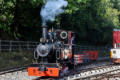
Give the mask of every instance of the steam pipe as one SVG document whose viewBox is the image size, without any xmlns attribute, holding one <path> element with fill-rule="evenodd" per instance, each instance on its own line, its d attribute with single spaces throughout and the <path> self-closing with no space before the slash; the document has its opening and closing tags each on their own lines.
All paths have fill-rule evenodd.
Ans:
<svg viewBox="0 0 120 80">
<path fill-rule="evenodd" d="M 42 36 L 46 41 L 47 37 L 47 26 L 42 26 Z"/>
</svg>

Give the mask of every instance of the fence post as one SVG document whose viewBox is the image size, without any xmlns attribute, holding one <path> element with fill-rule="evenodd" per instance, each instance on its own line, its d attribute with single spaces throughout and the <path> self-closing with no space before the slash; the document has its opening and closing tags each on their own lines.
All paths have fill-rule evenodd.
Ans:
<svg viewBox="0 0 120 80">
<path fill-rule="evenodd" d="M 21 40 L 18 44 L 18 51 L 21 51 Z"/>
<path fill-rule="evenodd" d="M 10 41 L 9 53 L 10 52 L 12 51 L 12 41 Z"/>
<path fill-rule="evenodd" d="M 1 39 L 0 41 L 0 54 L 1 52 Z"/>
<path fill-rule="evenodd" d="M 27 48 L 29 51 L 29 40 L 27 43 Z"/>
</svg>

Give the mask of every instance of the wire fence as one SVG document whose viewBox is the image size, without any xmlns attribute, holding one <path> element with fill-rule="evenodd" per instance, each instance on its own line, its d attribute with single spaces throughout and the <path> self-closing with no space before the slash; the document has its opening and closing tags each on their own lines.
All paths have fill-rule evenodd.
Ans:
<svg viewBox="0 0 120 80">
<path fill-rule="evenodd" d="M 0 52 L 7 52 L 20 51 L 20 50 L 25 51 L 33 51 L 39 43 L 40 42 L 26 41 L 14 41 L 10 40 L 12 41 L 4 40 L 0 40 Z"/>
<path fill-rule="evenodd" d="M 40 42 L 30 41 L 15 41 L 9 40 L 11 41 L 7 40 L 0 40 L 0 52 L 8 52 L 21 51 L 34 51 L 37 46 L 39 43 Z M 92 46 L 86 45 L 88 46 L 75 45 L 74 49 L 75 48 L 77 50 L 96 50 L 105 51 L 109 51 L 110 49 L 110 47 L 104 47 L 106 46 L 100 47 Z"/>
</svg>

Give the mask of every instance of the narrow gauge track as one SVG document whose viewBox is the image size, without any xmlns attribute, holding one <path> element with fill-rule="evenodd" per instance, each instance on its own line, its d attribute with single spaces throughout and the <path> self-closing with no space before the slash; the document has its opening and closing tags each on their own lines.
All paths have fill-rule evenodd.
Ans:
<svg viewBox="0 0 120 80">
<path fill-rule="evenodd" d="M 1 80 L 56 80 L 59 78 L 51 78 L 37 77 L 29 77 L 27 73 L 27 67 L 29 66 L 25 66 L 23 67 L 19 67 L 6 70 L 0 71 L 0 80 L 3 79 Z M 80 65 L 80 67 L 78 67 L 80 71 L 81 69 L 83 71 L 84 69 L 84 71 L 89 68 L 98 67 L 101 65 L 102 66 L 108 65 L 111 64 L 110 61 L 108 61 L 108 58 L 105 58 L 107 60 L 106 63 L 104 59 L 103 61 L 104 58 L 101 58 L 101 59 L 97 61 L 94 63 Z M 67 76 L 66 74 L 65 78 Z M 22 79 L 21 78 L 22 76 Z"/>
<path fill-rule="evenodd" d="M 27 67 L 29 66 L 24 66 L 22 67 L 18 67 L 9 69 L 5 69 L 0 71 L 0 75 L 7 74 L 7 73 L 11 73 L 19 71 L 27 70 Z"/>
<path fill-rule="evenodd" d="M 110 64 L 110 65 L 99 67 L 94 68 L 92 69 L 82 70 L 77 72 L 73 72 L 73 73 L 67 76 L 59 78 L 59 80 L 75 80 L 80 79 L 78 80 L 82 79 L 80 80 L 86 79 L 90 79 L 95 77 L 99 77 L 104 75 L 105 76 L 107 74 L 114 73 L 112 72 L 117 72 L 119 70 L 120 72 L 120 65 L 118 65 Z"/>
<path fill-rule="evenodd" d="M 94 69 L 100 69 L 102 67 L 107 67 L 111 65 L 113 65 L 113 63 L 111 63 L 108 57 L 104 57 L 106 58 L 101 58 L 96 61 L 97 62 L 87 64 L 83 64 L 79 66 L 73 70 L 72 70 L 66 75 L 62 76 L 58 78 L 54 78 L 44 77 L 39 77 L 31 80 L 70 80 L 72 79 L 68 77 L 70 77 L 70 75 L 74 75 L 80 73 L 78 72 L 83 72 L 88 71 Z M 70 74 L 71 73 L 73 74 Z"/>
<path fill-rule="evenodd" d="M 13 73 L 14 72 L 27 70 L 28 66 L 32 64 L 28 64 L 20 67 L 15 67 L 6 69 L 0 70 L 0 75 L 6 74 L 9 73 Z"/>
<path fill-rule="evenodd" d="M 116 80 L 120 80 L 120 69 L 116 70 L 105 73 L 102 74 L 89 77 L 86 79 L 93 80 L 114 80 L 112 79 Z M 119 79 L 114 79 L 117 78 Z"/>
<path fill-rule="evenodd" d="M 35 79 L 31 79 L 34 80 L 72 80 L 71 76 L 77 74 L 79 73 L 77 72 L 85 72 L 91 69 L 99 69 L 104 66 L 105 67 L 109 67 L 107 66 L 113 65 L 113 64 L 109 62 L 110 63 L 106 62 L 102 62 L 101 64 L 102 64 L 104 65 L 100 65 L 100 62 L 98 65 L 93 64 L 91 65 L 85 65 L 87 66 L 83 65 L 85 66 L 81 65 L 81 67 L 76 69 L 77 70 L 71 70 L 69 73 L 69 74 L 62 76 L 58 78 L 54 78 L 44 77 L 39 77 Z M 87 67 L 88 66 L 90 67 Z M 70 75 L 70 73 L 71 73 L 71 74 Z M 74 80 L 74 79 L 73 78 L 73 80 Z"/>
<path fill-rule="evenodd" d="M 116 71 L 115 71 L 105 75 L 100 78 L 101 80 L 104 79 L 114 80 L 112 79 L 116 80 L 120 80 L 120 70 Z"/>
</svg>

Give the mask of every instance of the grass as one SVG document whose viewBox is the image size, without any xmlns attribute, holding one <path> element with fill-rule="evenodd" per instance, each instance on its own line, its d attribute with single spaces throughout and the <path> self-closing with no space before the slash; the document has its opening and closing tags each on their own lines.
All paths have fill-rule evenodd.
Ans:
<svg viewBox="0 0 120 80">
<path fill-rule="evenodd" d="M 7 69 L 15 67 L 25 66 L 23 65 L 31 64 L 33 61 L 33 53 L 28 51 L 23 51 L 25 52 L 22 51 L 18 51 L 20 52 L 1 52 L 0 55 L 0 70 Z"/>
</svg>

